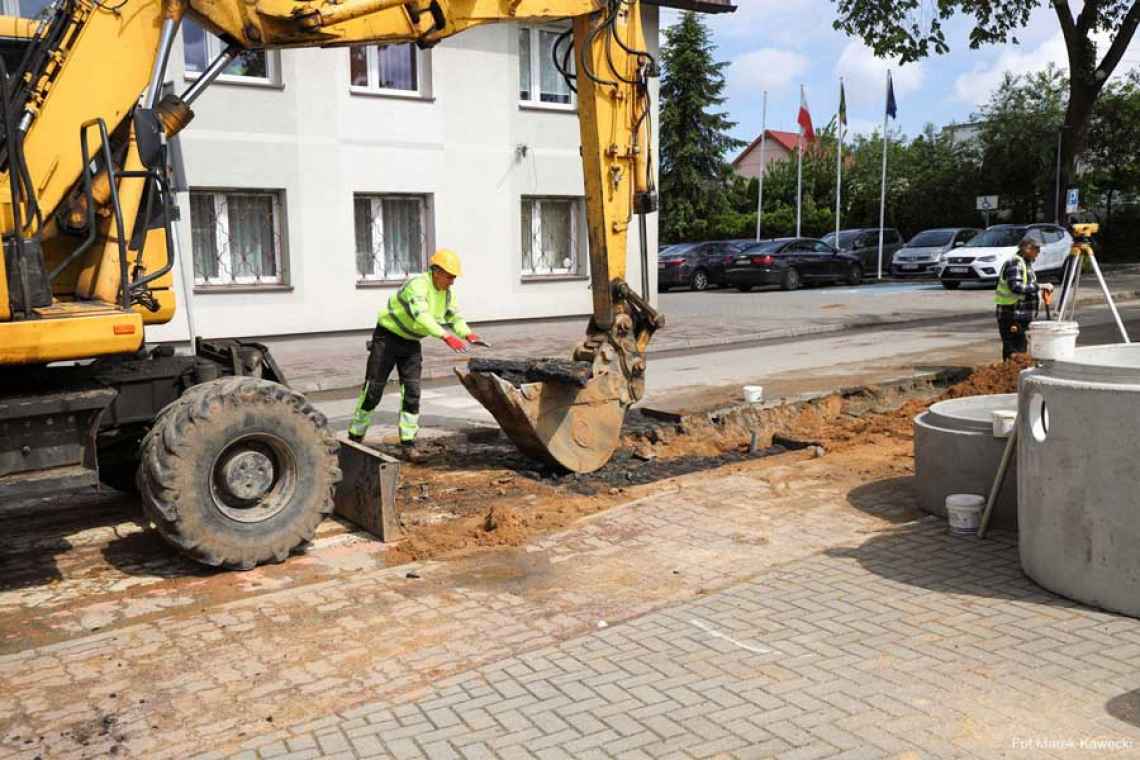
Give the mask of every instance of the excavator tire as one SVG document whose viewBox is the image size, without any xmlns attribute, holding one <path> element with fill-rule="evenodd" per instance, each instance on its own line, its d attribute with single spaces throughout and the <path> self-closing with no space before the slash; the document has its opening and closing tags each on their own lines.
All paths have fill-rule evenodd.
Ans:
<svg viewBox="0 0 1140 760">
<path fill-rule="evenodd" d="M 303 396 L 278 383 L 246 377 L 232 377 L 197 385 L 162 411 L 142 444 L 138 483 L 145 514 L 164 537 L 186 555 L 207 565 L 248 570 L 262 563 L 285 560 L 291 552 L 310 541 L 319 523 L 333 510 L 333 492 L 341 476 L 337 459 L 338 444 L 323 415 L 314 409 Z"/>
</svg>

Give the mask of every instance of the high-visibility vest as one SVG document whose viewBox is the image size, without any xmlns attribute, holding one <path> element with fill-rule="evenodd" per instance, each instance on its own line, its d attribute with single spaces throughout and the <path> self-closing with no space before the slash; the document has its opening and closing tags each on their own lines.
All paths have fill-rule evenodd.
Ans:
<svg viewBox="0 0 1140 760">
<path fill-rule="evenodd" d="M 1015 263 L 1018 267 L 1020 281 L 1024 284 L 1029 284 L 1029 269 L 1025 261 L 1020 256 L 1015 254 L 1002 268 L 995 293 L 995 304 L 1009 306 L 1015 305 L 1023 298 L 1011 289 L 1005 276 L 1005 268 Z"/>
<path fill-rule="evenodd" d="M 378 317 L 378 323 L 387 330 L 401 337 L 411 340 L 419 340 L 429 336 L 440 337 L 444 335 L 443 325 L 448 326 L 461 339 L 470 334 L 470 329 L 459 315 L 456 303 L 451 290 L 440 291 L 435 288 L 429 271 L 408 279 L 391 297 Z"/>
</svg>

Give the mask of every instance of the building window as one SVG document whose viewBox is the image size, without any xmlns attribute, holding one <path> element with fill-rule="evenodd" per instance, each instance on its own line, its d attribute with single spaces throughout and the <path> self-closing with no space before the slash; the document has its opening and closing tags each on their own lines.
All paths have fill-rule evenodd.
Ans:
<svg viewBox="0 0 1140 760">
<path fill-rule="evenodd" d="M 523 277 L 539 277 L 555 275 L 575 276 L 583 274 L 583 204 L 579 198 L 553 198 L 523 197 L 521 211 L 522 271 Z"/>
<path fill-rule="evenodd" d="M 361 45 L 350 48 L 350 87 L 356 91 L 398 95 L 408 97 L 427 97 L 430 77 L 427 55 L 413 44 Z"/>
<path fill-rule="evenodd" d="M 354 209 L 357 273 L 360 281 L 398 281 L 424 270 L 430 226 L 430 197 L 411 195 L 359 195 L 354 196 Z"/>
<path fill-rule="evenodd" d="M 188 78 L 193 78 L 205 71 L 211 61 L 221 54 L 225 47 L 221 40 L 187 18 L 181 23 L 184 54 L 184 69 Z M 262 50 L 250 50 L 241 54 L 230 63 L 219 77 L 219 81 L 231 81 L 270 84 L 275 83 L 275 58 L 270 52 Z"/>
<path fill-rule="evenodd" d="M 39 18 L 44 11 L 51 5 L 53 0 L 2 0 L 3 15 L 27 18 Z"/>
<path fill-rule="evenodd" d="M 191 190 L 190 202 L 194 275 L 196 285 L 276 285 L 284 283 L 282 260 L 283 239 L 282 200 L 279 192 L 255 190 L 225 191 L 207 191 Z"/>
<path fill-rule="evenodd" d="M 576 103 L 569 85 L 554 64 L 553 54 L 555 42 L 565 29 L 538 27 L 519 27 L 519 94 L 520 104 L 565 109 L 572 109 Z M 573 47 L 571 40 L 567 40 L 559 47 L 559 52 L 564 54 L 567 49 Z M 570 72 L 574 71 L 574 57 L 572 52 L 567 62 Z"/>
</svg>

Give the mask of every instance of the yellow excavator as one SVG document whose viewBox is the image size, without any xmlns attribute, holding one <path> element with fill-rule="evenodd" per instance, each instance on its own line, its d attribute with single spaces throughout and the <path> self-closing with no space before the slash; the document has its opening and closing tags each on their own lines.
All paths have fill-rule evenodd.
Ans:
<svg viewBox="0 0 1140 760">
<path fill-rule="evenodd" d="M 198 340 L 190 356 L 145 344 L 145 326 L 170 322 L 176 310 L 172 224 L 178 212 L 172 189 L 168 142 L 191 122 L 193 102 L 240 54 L 260 49 L 414 42 L 426 47 L 478 25 L 503 22 L 535 23 L 570 18 L 573 26 L 554 48 L 555 64 L 578 92 L 594 311 L 584 339 L 559 375 L 508 374 L 469 367 L 459 377 L 527 455 L 579 472 L 605 465 L 617 446 L 624 411 L 643 395 L 646 345 L 664 320 L 648 303 L 645 215 L 655 210 L 649 82 L 657 65 L 644 44 L 638 0 L 57 0 L 37 19 L 0 17 L 0 399 L 0 501 L 104 483 L 139 490 L 145 515 L 171 543 L 201 563 L 241 568 L 281 559 L 306 542 L 331 509 L 338 479 L 338 443 L 321 414 L 292 390 L 264 345 L 235 339 Z M 181 95 L 164 91 L 167 65 L 181 22 L 187 16 L 224 40 L 224 50 Z M 642 226 L 642 282 L 639 294 L 625 282 L 628 230 L 636 215 Z"/>
</svg>

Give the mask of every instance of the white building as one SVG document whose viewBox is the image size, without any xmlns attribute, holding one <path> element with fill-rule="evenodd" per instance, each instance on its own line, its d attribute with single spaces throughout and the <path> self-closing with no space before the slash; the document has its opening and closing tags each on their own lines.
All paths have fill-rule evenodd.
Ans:
<svg viewBox="0 0 1140 760">
<path fill-rule="evenodd" d="M 533 28 L 504 24 L 473 29 L 426 51 L 404 46 L 272 51 L 239 61 L 194 104 L 196 118 L 180 138 L 190 192 L 179 196 L 182 220 L 176 228 L 183 276 L 192 280 L 190 310 L 183 306 L 184 283 L 179 283 L 180 312 L 171 324 L 148 331 L 149 340 L 186 340 L 190 312 L 198 336 L 263 337 L 371 329 L 379 309 L 410 272 L 420 271 L 435 247 L 451 247 L 460 253 L 465 271 L 455 288 L 468 321 L 574 316 L 591 312 L 578 122 L 574 97 L 550 63 L 550 44 L 565 27 Z M 171 62 L 175 88 L 181 91 L 219 50 L 219 40 L 188 24 Z M 658 52 L 658 8 L 643 7 L 648 46 Z M 628 282 L 641 283 L 636 223 L 630 239 Z M 656 266 L 657 214 L 649 218 L 650 267 Z"/>
</svg>

